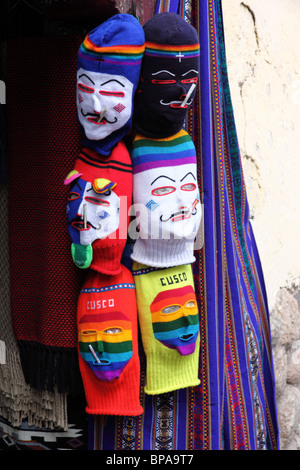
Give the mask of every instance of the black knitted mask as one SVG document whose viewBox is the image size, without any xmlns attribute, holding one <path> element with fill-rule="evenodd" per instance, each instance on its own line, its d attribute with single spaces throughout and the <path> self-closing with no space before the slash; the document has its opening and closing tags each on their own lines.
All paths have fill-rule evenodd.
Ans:
<svg viewBox="0 0 300 470">
<path fill-rule="evenodd" d="M 183 127 L 189 105 L 191 104 L 196 92 L 196 85 L 199 78 L 199 45 L 197 31 L 177 14 L 167 12 L 155 15 L 144 26 L 146 41 L 139 88 L 137 92 L 135 104 L 136 108 L 135 127 L 138 132 L 151 137 L 162 138 L 175 134 Z"/>
</svg>

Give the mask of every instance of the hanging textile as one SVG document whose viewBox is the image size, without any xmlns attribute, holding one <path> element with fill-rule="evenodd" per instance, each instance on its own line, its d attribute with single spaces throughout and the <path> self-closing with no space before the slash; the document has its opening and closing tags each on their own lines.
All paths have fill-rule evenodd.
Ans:
<svg viewBox="0 0 300 470">
<path fill-rule="evenodd" d="M 2 222 L 0 229 L 1 250 L 0 255 L 0 333 L 1 343 L 5 345 L 5 351 L 2 350 L 2 355 L 0 359 L 0 434 L 2 430 L 2 418 L 15 428 L 21 425 L 24 420 L 27 420 L 30 426 L 46 427 L 50 429 L 66 429 L 67 425 L 66 400 L 66 395 L 57 392 L 40 391 L 32 389 L 25 381 L 20 361 L 20 357 L 17 342 L 12 328 L 10 310 L 10 287 L 9 252 L 8 227 L 8 190 L 7 185 L 0 185 L 0 206 L 2 217 Z"/>
<path fill-rule="evenodd" d="M 155 396 L 145 395 L 143 391 L 145 359 L 142 347 L 140 352 L 142 373 L 141 394 L 144 413 L 141 417 L 96 417 L 90 420 L 90 447 L 94 449 L 113 450 L 220 450 L 233 449 L 240 450 L 279 449 L 274 378 L 268 308 L 262 269 L 249 218 L 249 212 L 227 75 L 221 0 L 192 0 L 188 1 L 170 0 L 157 0 L 155 14 L 165 11 L 174 11 L 192 23 L 199 33 L 201 52 L 201 80 L 200 91 L 190 111 L 186 125 L 197 149 L 198 161 L 198 179 L 204 211 L 204 247 L 197 251 L 193 268 L 200 315 L 201 346 L 199 374 L 201 382 L 199 386 Z"/>
<path fill-rule="evenodd" d="M 26 382 L 36 390 L 54 391 L 56 386 L 59 393 L 73 392 L 81 388 L 77 354 L 76 308 L 78 293 L 83 281 L 82 273 L 72 264 L 68 235 L 65 229 L 65 208 L 67 193 L 63 194 L 63 182 L 79 151 L 81 136 L 77 121 L 74 79 L 76 75 L 77 51 L 81 40 L 75 36 L 60 36 L 9 40 L 7 46 L 7 130 L 9 197 L 9 239 L 11 318 L 13 328 L 19 349 L 22 367 Z"/>
<path fill-rule="evenodd" d="M 231 449 L 249 450 L 278 448 L 278 435 L 275 392 L 268 307 L 261 264 L 249 218 L 249 211 L 230 94 L 227 72 L 221 0 L 210 0 L 206 2 L 197 2 L 198 29 L 202 51 L 201 68 L 201 136 L 194 135 L 195 142 L 201 142 L 202 168 L 201 174 L 204 199 L 205 237 L 204 249 L 200 254 L 200 263 L 203 268 L 203 273 L 195 266 L 196 275 L 203 287 L 199 294 L 205 299 L 201 323 L 203 347 L 202 352 L 202 394 L 198 397 L 195 390 L 195 406 L 199 410 L 196 414 L 200 424 L 199 433 L 195 430 L 194 448 Z"/>
</svg>

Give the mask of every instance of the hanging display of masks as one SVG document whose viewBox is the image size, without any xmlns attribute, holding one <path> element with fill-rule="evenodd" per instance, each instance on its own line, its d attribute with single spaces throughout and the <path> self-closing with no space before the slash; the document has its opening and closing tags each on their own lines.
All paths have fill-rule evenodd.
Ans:
<svg viewBox="0 0 300 470">
<path fill-rule="evenodd" d="M 138 235 L 131 254 L 136 291 L 141 335 L 146 356 L 146 377 L 145 394 L 157 394 L 198 385 L 200 339 L 199 334 L 199 319 L 191 265 L 195 261 L 194 245 L 200 226 L 202 215 L 201 204 L 197 178 L 197 159 L 196 150 L 191 138 L 184 128 L 187 111 L 194 98 L 199 77 L 199 42 L 196 30 L 177 14 L 168 12 L 154 15 L 144 26 L 145 36 L 145 51 L 142 64 L 140 83 L 135 99 L 134 139 L 131 153 L 133 168 L 133 201 Z"/>
<path fill-rule="evenodd" d="M 142 29 L 137 20 L 129 15 L 120 14 L 113 17 L 88 34 L 81 45 L 78 54 L 77 87 L 77 104 L 78 118 L 83 134 L 83 145 L 73 168 L 67 176 L 64 183 L 69 186 L 67 209 L 68 232 L 71 238 L 71 255 L 76 266 L 89 271 L 78 298 L 77 319 L 79 364 L 87 402 L 86 411 L 90 414 L 138 415 L 144 412 L 139 400 L 140 382 L 140 365 L 138 351 L 138 318 L 147 364 L 145 393 L 156 394 L 199 385 L 198 371 L 200 342 L 198 308 L 195 294 L 191 265 L 194 261 L 194 241 L 200 225 L 202 212 L 197 177 L 196 152 L 193 142 L 183 127 L 188 107 L 192 101 L 199 75 L 199 43 L 194 29 L 176 14 L 155 15 Z M 133 202 L 139 234 L 133 246 L 131 257 L 133 261 L 132 273 L 122 263 L 122 256 L 126 245 L 129 225 L 129 208 Z M 133 142 L 130 155 L 123 139 L 131 127 L 134 102 L 136 107 Z"/>
<path fill-rule="evenodd" d="M 122 255 L 126 244 L 129 221 L 128 210 L 132 201 L 132 169 L 131 158 L 123 139 L 131 128 L 134 95 L 139 79 L 142 55 L 144 50 L 144 32 L 137 19 L 128 14 L 117 14 L 87 34 L 78 51 L 77 84 L 77 105 L 78 119 L 82 132 L 82 149 L 64 182 L 69 188 L 67 207 L 67 226 L 71 241 L 71 255 L 76 267 L 87 270 L 87 275 L 78 298 L 77 315 L 78 345 L 78 359 L 87 403 L 86 412 L 92 414 L 137 415 L 144 411 L 140 403 L 140 366 L 137 341 L 137 313 L 135 287 L 131 273 L 122 263 Z"/>
<path fill-rule="evenodd" d="M 199 42 L 196 30 L 177 14 L 168 12 L 155 15 L 144 25 L 145 37 L 145 51 L 142 64 L 140 84 L 136 97 L 136 113 L 134 122 L 135 136 L 132 151 L 133 173 L 133 199 L 139 230 L 139 235 L 133 249 L 132 260 L 151 266 L 167 267 L 194 262 L 194 242 L 200 226 L 202 212 L 197 177 L 197 157 L 195 147 L 191 138 L 184 128 L 188 108 L 196 92 L 196 86 L 199 79 Z"/>
</svg>

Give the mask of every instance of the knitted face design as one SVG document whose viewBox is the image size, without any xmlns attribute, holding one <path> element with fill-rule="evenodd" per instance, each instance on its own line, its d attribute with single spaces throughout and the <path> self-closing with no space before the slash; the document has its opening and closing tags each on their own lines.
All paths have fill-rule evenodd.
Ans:
<svg viewBox="0 0 300 470">
<path fill-rule="evenodd" d="M 131 323 L 125 314 L 114 310 L 114 299 L 101 299 L 88 300 L 86 306 L 86 314 L 81 317 L 78 327 L 79 350 L 82 358 L 91 368 L 96 377 L 102 380 L 109 381 L 119 378 L 132 356 L 132 327 Z M 99 313 L 101 307 L 106 309 L 108 313 Z"/>
<path fill-rule="evenodd" d="M 130 118 L 132 111 L 132 106 L 133 84 L 124 76 L 93 72 L 80 68 L 77 72 L 77 103 L 78 117 L 81 124 L 87 137 L 92 140 L 99 140 L 103 139 L 115 131 L 123 127 Z"/>
<path fill-rule="evenodd" d="M 165 137 L 176 133 L 183 127 L 188 108 L 191 104 L 196 92 L 196 86 L 199 79 L 199 40 L 196 30 L 176 13 L 166 12 L 154 15 L 144 26 L 145 36 L 145 51 L 142 64 L 140 84 L 136 98 L 136 126 L 139 132 L 152 137 Z"/>
<path fill-rule="evenodd" d="M 176 348 L 181 355 L 188 355 L 194 352 L 199 326 L 198 310 L 194 290 L 191 285 L 181 288 L 165 291 L 158 294 L 153 301 L 150 307 L 152 320 L 152 324 L 155 338 L 166 346 L 172 349 Z"/>
<path fill-rule="evenodd" d="M 153 130 L 159 132 L 159 126 L 163 126 L 166 131 L 175 125 L 178 131 L 183 125 L 186 115 L 188 106 L 190 106 L 196 93 L 196 86 L 199 74 L 198 67 L 198 58 L 190 58 L 188 54 L 179 50 L 170 57 L 158 57 L 150 55 L 150 49 L 146 48 L 141 76 L 141 82 L 137 97 L 137 102 L 141 117 L 141 121 L 150 124 L 152 121 Z"/>
<path fill-rule="evenodd" d="M 67 213 L 68 230 L 74 244 L 90 245 L 94 240 L 105 238 L 118 229 L 119 221 L 120 199 L 113 190 L 116 184 L 107 180 L 102 178 L 97 179 L 92 182 L 88 182 L 81 178 L 77 178 L 74 182 L 71 188 L 68 196 Z"/>
<path fill-rule="evenodd" d="M 109 155 L 115 146 L 128 132 L 131 128 L 132 120 L 133 99 L 139 80 L 142 58 L 144 50 L 144 33 L 142 27 L 134 16 L 129 14 L 116 14 L 88 33 L 84 39 L 78 51 L 77 76 L 77 112 L 83 136 L 83 145 L 92 148 L 103 155 Z"/>
<path fill-rule="evenodd" d="M 196 176 L 196 165 L 187 164 L 183 165 L 175 165 L 171 167 L 154 168 L 135 174 L 135 188 L 143 188 L 143 192 L 140 191 L 136 199 L 146 209 L 141 212 L 140 221 L 140 225 L 141 237 L 150 238 L 178 239 L 195 237 L 201 216 L 201 209 L 199 193 Z"/>
</svg>

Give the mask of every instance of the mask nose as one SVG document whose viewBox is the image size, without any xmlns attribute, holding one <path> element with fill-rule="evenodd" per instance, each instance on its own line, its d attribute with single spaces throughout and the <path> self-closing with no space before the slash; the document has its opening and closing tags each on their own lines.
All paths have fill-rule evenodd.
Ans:
<svg viewBox="0 0 300 470">
<path fill-rule="evenodd" d="M 97 352 L 101 354 L 104 352 L 103 342 L 100 340 L 98 341 L 97 342 Z"/>
<path fill-rule="evenodd" d="M 197 84 L 193 83 L 188 90 L 188 91 L 183 94 L 181 100 L 182 100 L 181 107 L 185 107 L 187 106 L 187 102 L 191 100 L 190 99 L 193 93 L 196 86 L 196 85 Z"/>
<path fill-rule="evenodd" d="M 78 208 L 77 213 L 76 215 L 80 217 L 83 221 L 83 228 L 87 228 L 87 211 L 86 204 L 84 200 L 82 200 Z"/>
<path fill-rule="evenodd" d="M 187 91 L 186 87 L 184 86 L 180 83 L 178 85 L 177 83 L 177 87 L 176 91 L 177 95 L 177 99 L 183 100 L 186 95 Z"/>
<path fill-rule="evenodd" d="M 83 207 L 84 203 L 83 199 L 82 199 L 77 209 L 77 216 L 83 217 Z"/>
<path fill-rule="evenodd" d="M 100 113 L 102 109 L 100 98 L 100 94 L 99 97 L 95 92 L 92 96 L 93 108 L 95 109 L 93 109 L 95 113 Z"/>
<path fill-rule="evenodd" d="M 93 110 L 95 114 L 99 115 L 99 119 L 97 120 L 101 121 L 105 115 L 107 111 L 106 107 L 105 106 L 101 101 L 100 94 L 98 97 L 95 93 L 93 96 L 93 100 L 94 110 Z"/>
<path fill-rule="evenodd" d="M 176 191 L 177 201 L 177 206 L 179 210 L 187 208 L 187 194 L 186 192 L 179 189 Z"/>
</svg>

